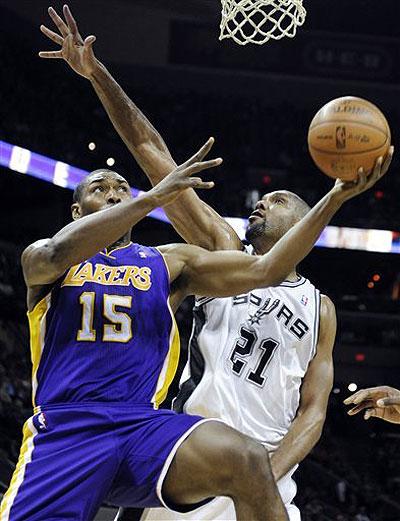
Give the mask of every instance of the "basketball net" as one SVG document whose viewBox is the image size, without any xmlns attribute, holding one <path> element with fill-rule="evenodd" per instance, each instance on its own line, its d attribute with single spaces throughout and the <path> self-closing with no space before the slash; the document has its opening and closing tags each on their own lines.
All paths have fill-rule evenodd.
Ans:
<svg viewBox="0 0 400 521">
<path fill-rule="evenodd" d="M 244 45 L 251 43 L 260 45 L 265 43 L 271 39 L 279 40 L 284 37 L 288 37 L 292 38 L 296 35 L 297 27 L 303 25 L 306 17 L 306 10 L 303 6 L 303 0 L 221 0 L 222 6 L 222 14 L 219 40 L 230 38 L 240 45 Z"/>
</svg>

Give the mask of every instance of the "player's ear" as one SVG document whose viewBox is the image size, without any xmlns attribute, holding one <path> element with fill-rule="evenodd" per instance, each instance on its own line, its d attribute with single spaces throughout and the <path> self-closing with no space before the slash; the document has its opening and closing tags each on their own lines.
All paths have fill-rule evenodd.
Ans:
<svg viewBox="0 0 400 521">
<path fill-rule="evenodd" d="M 73 220 L 76 220 L 82 217 L 82 212 L 79 203 L 74 203 L 71 205 L 71 209 L 72 215 Z"/>
</svg>

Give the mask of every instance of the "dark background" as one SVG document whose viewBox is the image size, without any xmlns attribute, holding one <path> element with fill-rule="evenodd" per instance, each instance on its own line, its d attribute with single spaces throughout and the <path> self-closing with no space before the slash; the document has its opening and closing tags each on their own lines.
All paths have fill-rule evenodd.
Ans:
<svg viewBox="0 0 400 521">
<path fill-rule="evenodd" d="M 94 0 L 70 2 L 83 34 L 96 34 L 95 51 L 165 138 L 177 162 L 183 161 L 210 135 L 216 136 L 215 154 L 224 157 L 224 165 L 212 174 L 217 188 L 204 196 L 222 215 L 247 216 L 251 211 L 255 191 L 261 194 L 282 187 L 296 192 L 313 204 L 328 190 L 331 181 L 317 171 L 308 154 L 306 144 L 307 128 L 315 112 L 330 99 L 347 94 L 368 98 L 384 111 L 392 128 L 393 144 L 397 145 L 400 128 L 400 6 L 398 0 L 307 0 L 308 18 L 295 39 L 242 48 L 228 41 L 218 42 L 220 7 L 218 0 L 119 0 L 111 2 Z M 348 419 L 341 402 L 348 394 L 347 385 L 354 381 L 359 387 L 386 384 L 400 387 L 399 306 L 400 259 L 398 255 L 315 248 L 300 270 L 335 301 L 338 313 L 335 385 L 323 439 L 298 472 L 300 490 L 297 498 L 305 520 L 400 520 L 399 427 L 360 418 Z M 89 84 L 60 61 L 40 61 L 36 52 L 57 47 L 40 35 L 39 24 L 48 22 L 45 1 L 0 0 L 0 98 L 1 104 L 0 139 L 88 170 L 106 166 L 106 159 L 111 156 L 117 160 L 114 168 L 138 188 L 147 189 L 149 184 L 113 130 Z M 30 367 L 23 284 L 19 263 L 20 251 L 33 241 L 53 234 L 70 220 L 71 192 L 0 167 L 1 208 L 0 239 L 0 481 L 5 486 L 19 450 L 21 424 L 30 413 Z M 347 204 L 333 221 L 335 225 L 400 231 L 398 206 L 399 182 L 399 160 L 396 156 L 390 172 L 376 189 Z M 169 226 L 147 218 L 135 228 L 133 240 L 150 245 L 180 240 Z M 183 362 L 190 326 L 190 300 L 179 313 L 183 343 Z M 367 286 L 375 273 L 381 277 L 372 289 Z M 92 153 L 87 147 L 92 140 L 98 145 Z M 357 517 L 366 509 L 367 518 Z M 337 491 L 345 488 L 344 497 Z M 61 1 L 52 5 L 60 9 Z"/>
</svg>

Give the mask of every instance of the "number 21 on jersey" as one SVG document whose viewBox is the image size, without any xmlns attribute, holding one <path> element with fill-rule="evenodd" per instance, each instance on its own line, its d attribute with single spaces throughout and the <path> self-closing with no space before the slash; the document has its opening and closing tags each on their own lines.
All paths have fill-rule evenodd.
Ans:
<svg viewBox="0 0 400 521">
<path fill-rule="evenodd" d="M 232 365 L 232 371 L 239 376 L 246 374 L 245 378 L 251 382 L 261 387 L 263 386 L 266 380 L 265 373 L 266 368 L 278 346 L 279 342 L 271 338 L 264 339 L 259 342 L 255 351 L 255 349 L 258 339 L 255 331 L 244 326 L 242 326 L 239 331 L 240 336 L 236 341 L 234 348 L 230 356 L 230 361 Z M 256 356 L 252 357 L 254 350 L 258 355 L 257 361 L 254 368 L 245 370 L 248 363 L 248 357 L 256 358 Z"/>
</svg>

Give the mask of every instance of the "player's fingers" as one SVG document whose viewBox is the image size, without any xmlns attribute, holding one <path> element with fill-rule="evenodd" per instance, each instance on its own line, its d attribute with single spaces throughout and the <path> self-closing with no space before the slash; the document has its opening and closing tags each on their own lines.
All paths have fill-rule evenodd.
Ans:
<svg viewBox="0 0 400 521">
<path fill-rule="evenodd" d="M 358 404 L 367 399 L 372 395 L 373 389 L 369 388 L 367 389 L 362 389 L 358 391 L 344 400 L 344 404 L 348 405 L 353 404 Z"/>
<path fill-rule="evenodd" d="M 66 37 L 69 33 L 69 31 L 68 27 L 62 19 L 57 13 L 54 9 L 53 7 L 48 7 L 48 12 L 53 21 L 59 30 L 62 36 Z"/>
<path fill-rule="evenodd" d="M 215 141 L 213 137 L 210 137 L 207 141 L 200 149 L 197 154 L 197 161 L 202 161 L 204 157 L 206 157 L 214 144 Z"/>
<path fill-rule="evenodd" d="M 49 29 L 46 26 L 42 25 L 40 27 L 41 32 L 51 40 L 57 44 L 61 45 L 62 46 L 64 40 L 63 37 Z"/>
<path fill-rule="evenodd" d="M 63 12 L 65 19 L 72 34 L 77 35 L 75 34 L 79 34 L 77 24 L 70 10 L 69 6 L 66 3 L 63 7 Z"/>
<path fill-rule="evenodd" d="M 354 415 L 365 409 L 369 408 L 374 406 L 375 404 L 373 401 L 369 400 L 367 401 L 361 402 L 361 403 L 353 407 L 349 410 L 347 412 L 348 415 Z"/>
<path fill-rule="evenodd" d="M 92 55 L 93 53 L 93 47 L 92 47 L 96 40 L 96 36 L 92 35 L 91 35 L 87 37 L 86 38 L 84 42 L 84 46 Z"/>
<path fill-rule="evenodd" d="M 371 186 L 376 183 L 381 176 L 382 174 L 383 157 L 381 156 L 376 159 L 374 167 L 368 179 L 368 185 Z"/>
<path fill-rule="evenodd" d="M 198 189 L 211 189 L 215 186 L 214 182 L 202 182 L 196 185 L 197 190 Z"/>
<path fill-rule="evenodd" d="M 367 177 L 362 167 L 361 166 L 358 170 L 358 178 L 356 183 L 359 188 L 361 189 L 365 188 L 367 181 Z"/>
<path fill-rule="evenodd" d="M 393 158 L 394 152 L 394 146 L 390 146 L 388 153 L 389 154 L 387 154 L 382 167 L 382 175 L 385 175 L 387 171 L 388 171 Z"/>
<path fill-rule="evenodd" d="M 199 186 L 203 183 L 202 179 L 198 177 L 191 177 L 189 180 L 189 186 L 194 187 L 192 188 L 197 188 Z"/>
<path fill-rule="evenodd" d="M 204 157 L 208 154 L 212 147 L 214 143 L 214 138 L 210 137 L 194 155 L 181 166 L 185 167 L 193 164 L 202 161 Z"/>
<path fill-rule="evenodd" d="M 396 405 L 400 405 L 400 396 L 396 397 L 392 397 L 379 399 L 376 404 L 380 407 L 384 407 Z"/>
<path fill-rule="evenodd" d="M 217 158 L 215 159 L 201 162 L 197 162 L 190 166 L 186 169 L 185 170 L 186 175 L 190 176 L 201 171 L 219 166 L 222 162 L 222 158 Z"/>
<path fill-rule="evenodd" d="M 62 51 L 42 51 L 40 52 L 39 53 L 39 57 L 49 59 L 58 59 L 63 58 Z"/>
<path fill-rule="evenodd" d="M 367 420 L 372 417 L 377 417 L 383 419 L 384 419 L 384 411 L 383 409 L 379 409 L 374 407 L 375 408 L 370 408 L 365 411 L 364 415 L 364 419 Z"/>
</svg>

